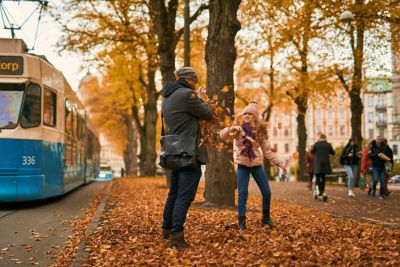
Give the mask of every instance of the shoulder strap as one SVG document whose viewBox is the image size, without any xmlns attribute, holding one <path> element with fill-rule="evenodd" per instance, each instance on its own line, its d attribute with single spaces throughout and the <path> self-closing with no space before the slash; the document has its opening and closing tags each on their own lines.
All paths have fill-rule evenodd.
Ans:
<svg viewBox="0 0 400 267">
<path fill-rule="evenodd" d="M 161 113 L 162 127 L 161 132 L 161 136 L 164 136 L 165 134 L 164 122 L 163 113 Z"/>
</svg>

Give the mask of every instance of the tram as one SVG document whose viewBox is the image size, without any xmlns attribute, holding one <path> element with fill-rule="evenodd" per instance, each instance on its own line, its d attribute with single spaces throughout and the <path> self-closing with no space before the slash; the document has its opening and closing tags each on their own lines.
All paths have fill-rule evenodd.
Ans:
<svg viewBox="0 0 400 267">
<path fill-rule="evenodd" d="M 98 176 L 100 164 L 100 145 L 98 139 L 98 135 L 90 122 L 83 106 L 61 72 L 56 69 L 45 57 L 28 53 L 24 42 L 19 39 L 0 39 L 0 202 L 15 202 L 37 200 L 62 195 L 84 184 L 91 182 Z"/>
</svg>

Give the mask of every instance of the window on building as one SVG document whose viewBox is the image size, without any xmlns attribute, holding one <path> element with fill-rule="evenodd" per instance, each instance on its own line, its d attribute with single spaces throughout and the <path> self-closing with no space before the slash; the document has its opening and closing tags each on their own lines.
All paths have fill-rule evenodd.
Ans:
<svg viewBox="0 0 400 267">
<path fill-rule="evenodd" d="M 367 114 L 368 118 L 368 122 L 370 123 L 373 123 L 374 121 L 374 113 L 372 112 L 368 112 L 368 116 Z"/>
<path fill-rule="evenodd" d="M 368 96 L 367 99 L 367 103 L 369 107 L 372 107 L 374 104 L 374 100 L 372 95 L 370 96 Z"/>
<path fill-rule="evenodd" d="M 21 122 L 21 126 L 25 128 L 30 128 L 35 127 L 40 125 L 41 121 L 41 89 L 39 85 L 32 83 L 28 85 L 24 102 L 22 111 Z"/>
<path fill-rule="evenodd" d="M 289 144 L 286 143 L 285 146 L 285 153 L 288 153 L 289 151 Z"/>
<path fill-rule="evenodd" d="M 321 134 L 322 130 L 322 127 L 318 125 L 316 128 L 316 133 L 317 135 Z"/>
<path fill-rule="evenodd" d="M 378 120 L 380 121 L 384 121 L 384 113 L 380 112 L 379 114 L 378 112 Z"/>
<path fill-rule="evenodd" d="M 370 140 L 374 139 L 374 129 L 369 129 L 368 132 L 369 139 L 372 139 Z"/>
<path fill-rule="evenodd" d="M 342 125 L 340 127 L 340 136 L 345 136 L 345 127 L 346 126 Z"/>
<path fill-rule="evenodd" d="M 289 136 L 289 128 L 288 127 L 284 127 L 284 136 Z"/>
<path fill-rule="evenodd" d="M 398 154 L 398 148 L 397 144 L 393 144 L 393 154 L 396 155 Z"/>
<path fill-rule="evenodd" d="M 328 119 L 333 119 L 333 111 L 334 110 L 330 109 L 328 111 Z"/>
<path fill-rule="evenodd" d="M 273 130 L 273 136 L 277 136 L 278 135 L 278 131 L 277 127 L 274 127 Z"/>
<path fill-rule="evenodd" d="M 274 144 L 273 146 L 276 152 L 280 152 L 278 150 L 278 144 Z"/>
<path fill-rule="evenodd" d="M 316 109 L 315 114 L 315 115 L 317 119 L 321 119 L 321 110 L 320 109 Z"/>
<path fill-rule="evenodd" d="M 385 101 L 385 96 L 386 95 L 382 94 L 380 96 L 379 94 L 378 101 L 379 106 L 380 105 L 384 105 Z"/>
<path fill-rule="evenodd" d="M 340 119 L 344 119 L 345 117 L 345 115 L 344 110 L 340 109 L 342 110 L 339 110 L 339 117 Z"/>
<path fill-rule="evenodd" d="M 44 103 L 43 116 L 43 120 L 44 124 L 48 126 L 55 127 L 56 125 L 56 108 L 57 104 L 56 97 L 56 93 L 46 88 L 44 90 Z"/>
<path fill-rule="evenodd" d="M 334 130 L 333 126 L 328 126 L 328 134 L 329 136 L 333 136 L 333 132 Z"/>
</svg>

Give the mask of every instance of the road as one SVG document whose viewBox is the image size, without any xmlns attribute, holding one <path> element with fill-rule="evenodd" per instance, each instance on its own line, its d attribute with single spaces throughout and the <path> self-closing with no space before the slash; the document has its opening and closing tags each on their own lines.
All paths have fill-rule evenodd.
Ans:
<svg viewBox="0 0 400 267">
<path fill-rule="evenodd" d="M 68 240 L 68 236 L 72 234 L 72 228 L 67 221 L 76 220 L 83 216 L 86 208 L 95 195 L 99 193 L 105 185 L 105 183 L 97 182 L 93 182 L 74 191 L 64 196 L 55 198 L 48 200 L 29 203 L 21 203 L 13 205 L 7 204 L 0 205 L 0 266 L 33 266 L 32 263 L 38 263 L 35 266 L 47 266 L 52 263 L 60 250 Z"/>
<path fill-rule="evenodd" d="M 345 217 L 360 220 L 376 223 L 389 226 L 400 229 L 400 190 L 392 190 L 390 197 L 380 201 L 378 197 L 372 198 L 368 196 L 366 192 L 363 192 L 355 188 L 356 197 L 348 197 L 347 187 L 343 186 L 339 186 L 327 185 L 326 190 L 328 197 L 327 204 L 320 200 L 315 200 L 312 195 L 312 191 L 305 188 L 306 183 L 284 182 L 270 182 L 272 194 L 272 200 L 278 200 L 292 203 L 307 207 L 319 209 L 327 212 L 335 216 Z M 260 195 L 260 192 L 255 182 L 252 179 L 248 190 L 250 194 Z"/>
</svg>

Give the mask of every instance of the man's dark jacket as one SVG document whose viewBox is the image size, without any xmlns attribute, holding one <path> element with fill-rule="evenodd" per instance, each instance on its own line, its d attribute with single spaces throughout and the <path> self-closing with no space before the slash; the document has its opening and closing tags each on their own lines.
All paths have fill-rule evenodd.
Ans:
<svg viewBox="0 0 400 267">
<path fill-rule="evenodd" d="M 386 161 L 382 159 L 377 155 L 380 153 L 382 153 L 389 157 L 390 157 L 390 155 L 386 145 L 383 143 L 379 144 L 381 145 L 379 147 L 374 139 L 371 143 L 370 151 L 368 155 L 372 162 L 372 166 L 375 167 L 381 168 L 385 168 L 385 163 Z"/>
<path fill-rule="evenodd" d="M 321 173 L 326 174 L 331 173 L 331 166 L 330 161 L 329 154 L 334 155 L 335 153 L 330 143 L 329 143 L 325 140 L 318 140 L 314 145 L 312 150 L 311 151 L 314 155 L 314 173 L 317 174 Z"/>
<path fill-rule="evenodd" d="M 187 135 L 195 137 L 200 134 L 201 135 L 200 131 L 199 120 L 211 120 L 213 116 L 211 111 L 207 104 L 199 98 L 197 97 L 196 93 L 189 83 L 188 83 L 183 79 L 179 79 L 179 80 L 166 84 L 163 90 L 164 99 L 162 105 L 162 111 L 168 130 L 166 134 L 173 135 Z M 200 163 L 206 163 L 207 159 L 207 152 L 205 147 L 199 148 L 198 159 Z M 200 140 L 202 136 L 198 136 L 198 140 Z"/>
</svg>

